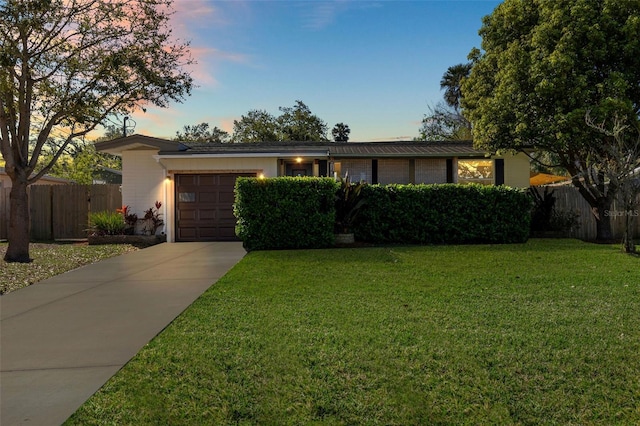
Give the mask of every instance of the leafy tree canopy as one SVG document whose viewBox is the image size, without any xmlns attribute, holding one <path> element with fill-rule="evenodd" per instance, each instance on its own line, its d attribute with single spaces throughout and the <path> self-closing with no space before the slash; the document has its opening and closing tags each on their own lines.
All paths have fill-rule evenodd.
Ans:
<svg viewBox="0 0 640 426">
<path fill-rule="evenodd" d="M 235 142 L 289 141 L 324 141 L 328 140 L 326 136 L 328 129 L 327 124 L 311 112 L 308 106 L 298 100 L 293 107 L 280 107 L 281 115 L 276 117 L 263 110 L 253 110 L 242 116 L 240 120 L 234 120 L 234 131 L 231 140 Z"/>
<path fill-rule="evenodd" d="M 174 140 L 178 141 L 203 142 L 222 143 L 229 142 L 230 136 L 227 132 L 215 126 L 211 129 L 209 124 L 205 122 L 194 125 L 185 125 L 182 132 L 177 131 Z"/>
<path fill-rule="evenodd" d="M 414 140 L 439 142 L 446 141 L 460 141 L 464 140 L 468 141 L 472 139 L 471 128 L 471 124 L 460 111 L 460 103 L 462 98 L 461 87 L 463 79 L 467 78 L 472 67 L 472 63 L 453 65 L 447 69 L 440 82 L 440 87 L 445 90 L 444 96 L 444 104 L 442 101 L 433 107 L 429 106 L 429 112 L 424 116 L 420 130 L 420 136 Z"/>
<path fill-rule="evenodd" d="M 328 127 L 326 123 L 310 111 L 309 107 L 298 99 L 293 107 L 280 107 L 281 115 L 276 119 L 282 136 L 282 140 L 295 141 L 327 141 L 327 135 Z"/>
<path fill-rule="evenodd" d="M 478 147 L 491 150 L 536 149 L 548 152 L 573 176 L 573 181 L 583 196 L 597 212 L 599 239 L 611 238 L 610 222 L 604 213 L 615 197 L 617 186 L 604 183 L 604 172 L 589 160 L 596 154 L 606 156 L 606 148 L 614 140 L 586 125 L 585 118 L 589 111 L 595 123 L 610 120 L 616 116 L 637 127 L 640 110 L 640 0 L 602 0 L 542 1 L 506 0 L 484 19 L 480 34 L 482 38 L 482 50 L 474 49 L 470 54 L 473 64 L 470 76 L 462 81 L 462 105 L 465 116 L 472 122 L 474 142 Z"/>
<path fill-rule="evenodd" d="M 424 116 L 420 130 L 420 136 L 415 140 L 436 142 L 459 141 L 468 141 L 472 139 L 471 128 L 470 122 L 457 110 L 441 102 L 434 107 L 429 106 L 429 112 Z"/>
<path fill-rule="evenodd" d="M 252 143 L 266 141 L 276 141 L 280 140 L 279 136 L 278 125 L 275 117 L 264 110 L 250 110 L 247 114 L 242 116 L 240 120 L 234 120 L 234 130 L 232 138 L 232 142 L 243 142 Z"/>
<path fill-rule="evenodd" d="M 29 261 L 28 242 L 29 215 L 26 188 L 51 169 L 72 141 L 88 133 L 112 114 L 128 114 L 147 102 L 164 108 L 171 101 L 180 101 L 191 91 L 192 79 L 184 67 L 191 63 L 187 44 L 173 39 L 170 28 L 171 0 L 6 0 L 0 3 L 0 125 L 0 151 L 6 163 L 5 169 L 12 181 L 9 240 L 5 261 Z M 36 172 L 39 161 L 50 138 L 57 139 L 51 160 Z"/>
<path fill-rule="evenodd" d="M 332 130 L 332 135 L 334 139 L 334 141 L 339 142 L 348 142 L 349 138 L 350 130 L 349 126 L 343 123 L 337 123 Z"/>
<path fill-rule="evenodd" d="M 462 96 L 461 89 L 462 80 L 469 76 L 473 64 L 469 62 L 464 64 L 459 64 L 449 67 L 443 76 L 440 82 L 440 88 L 445 90 L 444 99 L 447 105 L 457 111 L 459 109 Z"/>
</svg>

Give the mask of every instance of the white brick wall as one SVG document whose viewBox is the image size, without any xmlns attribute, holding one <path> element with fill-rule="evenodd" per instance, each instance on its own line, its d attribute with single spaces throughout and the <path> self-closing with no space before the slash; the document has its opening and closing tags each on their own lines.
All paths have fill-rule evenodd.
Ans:
<svg viewBox="0 0 640 426">
<path fill-rule="evenodd" d="M 166 204 L 165 195 L 165 172 L 163 168 L 153 157 L 156 151 L 146 150 L 131 150 L 123 152 L 122 156 L 123 164 L 123 177 L 122 190 L 123 204 L 128 205 L 132 212 L 136 213 L 139 217 L 143 215 L 145 210 L 153 206 L 156 201 L 160 201 Z"/>
</svg>

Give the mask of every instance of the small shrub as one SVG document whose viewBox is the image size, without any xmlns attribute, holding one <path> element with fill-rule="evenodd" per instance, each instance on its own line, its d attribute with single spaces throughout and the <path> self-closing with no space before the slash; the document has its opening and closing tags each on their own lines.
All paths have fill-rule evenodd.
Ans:
<svg viewBox="0 0 640 426">
<path fill-rule="evenodd" d="M 164 222 L 161 217 L 160 208 L 163 204 L 159 201 L 156 201 L 154 206 L 145 211 L 143 219 L 145 221 L 145 225 L 143 229 L 143 233 L 150 235 L 155 235 L 158 228 L 164 225 Z"/>
<path fill-rule="evenodd" d="M 362 196 L 362 188 L 365 186 L 365 182 L 352 183 L 348 175 L 344 178 L 340 177 L 339 186 L 336 192 L 335 203 L 336 214 L 335 229 L 335 233 L 350 233 L 360 211 L 366 201 Z"/>
<path fill-rule="evenodd" d="M 126 225 L 124 233 L 128 235 L 133 235 L 135 232 L 135 227 L 138 221 L 138 216 L 130 211 L 129 206 L 123 205 L 121 209 L 116 209 L 116 212 L 122 215 Z"/>
<path fill-rule="evenodd" d="M 122 214 L 118 212 L 102 211 L 100 212 L 90 213 L 89 218 L 90 227 L 91 227 L 90 231 L 95 235 L 101 236 L 108 235 L 124 235 L 127 225 Z"/>
</svg>

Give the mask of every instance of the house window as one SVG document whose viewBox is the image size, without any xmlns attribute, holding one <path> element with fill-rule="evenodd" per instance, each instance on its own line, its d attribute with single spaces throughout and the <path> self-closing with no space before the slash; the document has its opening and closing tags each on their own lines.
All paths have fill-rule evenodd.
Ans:
<svg viewBox="0 0 640 426">
<path fill-rule="evenodd" d="M 196 200 L 196 194 L 191 192 L 180 192 L 178 195 L 179 202 L 195 202 Z"/>
<path fill-rule="evenodd" d="M 338 177 L 342 176 L 341 173 L 342 171 L 341 162 L 335 162 L 331 165 L 333 166 L 332 169 L 333 174 Z"/>
<path fill-rule="evenodd" d="M 482 159 L 483 160 L 475 159 L 458 159 L 458 183 L 465 184 L 476 183 L 486 185 L 492 185 L 494 181 L 494 173 L 493 160 L 487 159 L 488 160 Z"/>
</svg>

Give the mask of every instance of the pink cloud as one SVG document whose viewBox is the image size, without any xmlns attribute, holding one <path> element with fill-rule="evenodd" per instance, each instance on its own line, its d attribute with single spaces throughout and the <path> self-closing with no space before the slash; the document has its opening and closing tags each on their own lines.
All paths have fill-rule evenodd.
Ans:
<svg viewBox="0 0 640 426">
<path fill-rule="evenodd" d="M 203 0 L 177 0 L 174 4 L 174 13 L 171 18 L 171 24 L 175 35 L 182 40 L 189 40 L 191 44 L 190 48 L 191 56 L 196 62 L 188 67 L 197 85 L 202 86 L 214 87 L 219 84 L 215 74 L 217 62 L 230 62 L 246 64 L 250 63 L 250 56 L 239 53 L 224 51 L 213 46 L 207 45 L 208 41 L 201 38 L 208 27 L 215 26 L 227 26 L 232 24 L 232 19 L 226 16 L 223 8 L 214 6 L 211 1 Z M 231 6 L 245 8 L 244 2 L 229 2 L 224 4 L 226 9 Z"/>
<path fill-rule="evenodd" d="M 196 63 L 191 65 L 190 68 L 193 77 L 197 85 L 210 86 L 214 87 L 218 85 L 218 81 L 213 73 L 220 62 L 231 62 L 243 64 L 250 64 L 250 56 L 243 54 L 223 51 L 214 47 L 206 47 L 192 46 L 190 49 L 192 57 L 196 60 Z"/>
<path fill-rule="evenodd" d="M 219 120 L 220 124 L 220 128 L 230 134 L 233 134 L 234 126 L 234 121 L 240 119 L 240 117 L 224 117 Z"/>
</svg>

